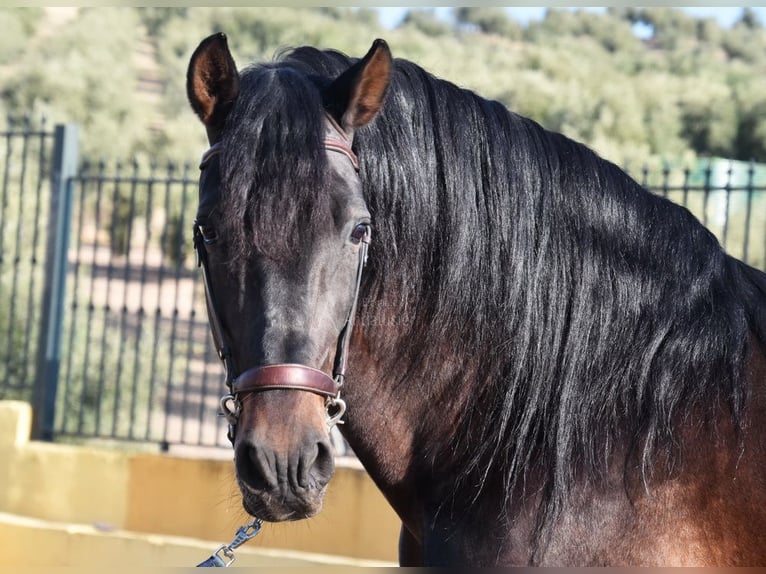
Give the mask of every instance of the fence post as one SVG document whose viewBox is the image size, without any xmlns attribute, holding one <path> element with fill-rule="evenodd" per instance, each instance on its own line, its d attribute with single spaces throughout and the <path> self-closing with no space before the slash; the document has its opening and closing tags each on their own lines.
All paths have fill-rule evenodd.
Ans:
<svg viewBox="0 0 766 574">
<path fill-rule="evenodd" d="M 74 124 L 56 125 L 54 137 L 54 150 L 52 160 L 49 224 L 46 248 L 45 274 L 33 401 L 34 413 L 32 435 L 37 440 L 52 440 L 53 434 L 58 379 L 61 356 L 61 339 L 63 327 L 69 240 L 73 199 L 73 178 L 77 173 L 79 138 L 79 127 Z"/>
</svg>

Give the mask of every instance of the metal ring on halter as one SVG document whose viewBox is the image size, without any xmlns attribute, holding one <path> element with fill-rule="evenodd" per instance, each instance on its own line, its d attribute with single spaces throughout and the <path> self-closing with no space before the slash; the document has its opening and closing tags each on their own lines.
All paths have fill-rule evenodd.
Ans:
<svg viewBox="0 0 766 574">
<path fill-rule="evenodd" d="M 340 392 L 337 397 L 326 397 L 325 406 L 328 417 L 326 424 L 327 424 L 328 431 L 334 426 L 345 422 L 341 420 L 346 410 L 346 402 L 340 398 Z M 333 408 L 335 410 L 334 414 L 329 414 Z"/>
<path fill-rule="evenodd" d="M 221 412 L 220 414 L 225 417 L 230 426 L 234 426 L 237 424 L 240 412 L 241 404 L 233 394 L 228 394 L 221 397 L 220 402 Z"/>
</svg>

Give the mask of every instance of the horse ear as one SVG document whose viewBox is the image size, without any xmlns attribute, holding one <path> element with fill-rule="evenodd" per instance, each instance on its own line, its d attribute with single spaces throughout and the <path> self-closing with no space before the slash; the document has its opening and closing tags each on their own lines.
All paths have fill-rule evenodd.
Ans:
<svg viewBox="0 0 766 574">
<path fill-rule="evenodd" d="M 388 45 L 384 40 L 377 39 L 363 58 L 344 72 L 324 91 L 323 98 L 325 107 L 343 129 L 350 133 L 356 128 L 363 126 L 370 122 L 380 110 L 389 84 L 393 61 Z"/>
<path fill-rule="evenodd" d="M 210 36 L 201 42 L 191 57 L 187 73 L 187 95 L 192 108 L 207 128 L 209 137 L 219 132 L 239 93 L 239 75 L 228 47 L 226 35 L 221 32 Z"/>
</svg>

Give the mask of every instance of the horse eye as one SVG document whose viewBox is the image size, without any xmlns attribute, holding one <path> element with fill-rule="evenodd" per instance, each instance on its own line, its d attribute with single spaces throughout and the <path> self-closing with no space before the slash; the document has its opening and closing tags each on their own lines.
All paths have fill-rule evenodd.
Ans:
<svg viewBox="0 0 766 574">
<path fill-rule="evenodd" d="M 204 226 L 200 225 L 199 227 L 200 233 L 202 237 L 205 244 L 211 244 L 215 242 L 218 238 L 215 229 L 210 226 Z"/>
<path fill-rule="evenodd" d="M 365 237 L 368 234 L 369 224 L 363 223 L 356 226 L 351 234 L 351 242 L 354 244 L 359 244 Z"/>
</svg>

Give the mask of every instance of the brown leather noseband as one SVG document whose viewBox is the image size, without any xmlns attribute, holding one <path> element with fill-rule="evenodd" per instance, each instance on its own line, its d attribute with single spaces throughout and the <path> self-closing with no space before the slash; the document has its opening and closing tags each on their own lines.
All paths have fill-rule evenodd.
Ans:
<svg viewBox="0 0 766 574">
<path fill-rule="evenodd" d="M 277 364 L 251 368 L 240 374 L 233 382 L 231 386 L 232 394 L 239 394 L 247 392 L 255 392 L 283 388 L 287 386 L 292 389 L 306 391 L 330 397 L 336 397 L 339 389 L 337 382 L 321 370 L 298 364 Z"/>
<path fill-rule="evenodd" d="M 226 384 L 231 392 L 221 398 L 222 413 L 229 423 L 229 439 L 233 442 L 236 426 L 241 405 L 240 396 L 245 393 L 282 389 L 305 391 L 325 397 L 325 404 L 328 411 L 328 428 L 339 422 L 345 411 L 345 404 L 340 397 L 340 390 L 345 380 L 347 359 L 350 337 L 353 327 L 363 270 L 366 262 L 371 233 L 369 225 L 359 245 L 357 269 L 352 302 L 343 328 L 338 337 L 332 377 L 321 370 L 298 364 L 277 364 L 253 367 L 235 376 L 233 370 L 231 350 L 225 339 L 217 309 L 208 263 L 206 246 L 214 243 L 216 237 L 206 237 L 201 222 L 194 220 L 194 247 L 197 254 L 198 265 L 202 270 L 210 326 L 219 357 L 223 362 L 226 374 Z M 324 145 L 328 151 L 341 153 L 349 159 L 357 173 L 359 169 L 359 161 L 342 132 L 331 122 L 332 131 L 325 136 Z M 220 153 L 220 145 L 216 143 L 203 155 L 200 167 L 203 171 Z"/>
</svg>

